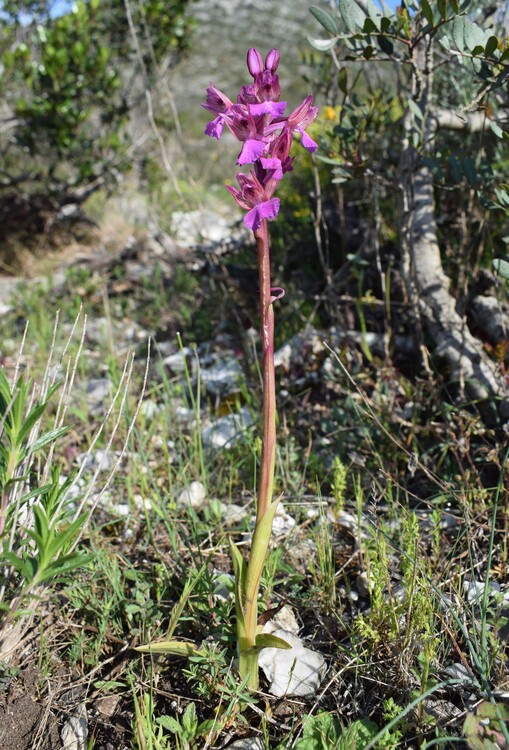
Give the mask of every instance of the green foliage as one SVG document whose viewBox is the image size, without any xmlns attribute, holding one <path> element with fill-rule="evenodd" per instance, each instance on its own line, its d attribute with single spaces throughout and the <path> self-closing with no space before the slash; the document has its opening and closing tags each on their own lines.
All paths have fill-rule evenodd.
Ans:
<svg viewBox="0 0 509 750">
<path fill-rule="evenodd" d="M 197 741 L 204 738 L 214 727 L 215 723 L 213 720 L 198 721 L 195 703 L 189 703 L 181 718 L 176 718 L 169 716 L 161 716 L 157 718 L 157 723 L 174 735 L 178 746 L 182 750 L 191 750 L 197 747 Z"/>
<path fill-rule="evenodd" d="M 3 186 L 17 189 L 17 185 L 29 185 L 31 190 L 45 190 L 58 199 L 63 192 L 101 183 L 108 185 L 130 166 L 132 159 L 126 128 L 130 111 L 137 103 L 133 93 L 134 81 L 142 79 L 147 86 L 158 75 L 158 67 L 163 61 L 175 58 L 186 46 L 191 26 L 186 14 L 188 0 L 152 0 L 131 6 L 132 28 L 128 21 L 125 4 L 120 0 L 77 2 L 62 15 L 55 15 L 52 0 L 30 5 L 17 0 L 4 4 L 0 25 L 0 61 L 3 67 L 2 94 L 13 121 L 13 127 L 2 134 L 5 157 Z M 143 40 L 138 44 L 133 38 L 133 32 Z"/>
<path fill-rule="evenodd" d="M 310 40 L 314 48 L 328 54 L 320 63 L 319 80 L 329 104 L 330 124 L 322 129 L 320 159 L 327 168 L 332 185 L 348 182 L 348 198 L 352 205 L 365 203 L 366 179 L 377 190 L 382 236 L 390 230 L 397 231 L 400 219 L 397 187 L 403 138 L 406 134 L 424 162 L 432 171 L 436 187 L 444 199 L 438 199 L 443 246 L 458 258 L 457 217 L 468 212 L 472 235 L 477 225 L 465 200 L 465 193 L 472 188 L 478 195 L 475 217 L 480 224 L 484 206 L 503 208 L 505 199 L 502 182 L 508 178 L 504 147 L 508 137 L 505 112 L 509 101 L 503 85 L 509 70 L 509 48 L 502 28 L 497 32 L 497 22 L 502 14 L 484 4 L 443 0 L 412 0 L 393 13 L 386 5 L 382 10 L 376 3 L 339 0 L 337 13 L 313 6 L 310 11 L 328 36 Z M 425 105 L 408 88 L 406 71 L 415 65 L 415 51 L 420 43 L 428 50 L 430 67 L 433 71 L 433 89 Z M 458 121 L 451 127 L 439 123 L 431 138 L 423 139 L 424 127 L 437 111 L 457 113 Z M 485 124 L 470 128 L 467 121 L 476 112 L 485 114 Z M 498 231 L 492 230 L 491 243 L 499 244 Z M 327 195 L 334 196 L 334 191 L 328 186 Z M 495 215 L 490 221 L 492 226 L 498 221 Z"/>
<path fill-rule="evenodd" d="M 0 580 L 3 602 L 0 598 L 0 606 L 8 612 L 17 596 L 26 596 L 42 583 L 48 582 L 90 562 L 91 556 L 73 551 L 73 546 L 84 525 L 85 515 L 74 516 L 73 508 L 69 506 L 69 494 L 74 478 L 62 479 L 58 467 L 52 466 L 46 479 L 34 470 L 40 451 L 55 444 L 69 429 L 63 425 L 42 432 L 41 425 L 45 412 L 59 384 L 48 387 L 46 397 L 33 401 L 33 381 L 21 375 L 12 388 L 4 372 L 0 370 L 0 559 L 3 564 Z"/>
<path fill-rule="evenodd" d="M 378 727 L 374 722 L 368 719 L 358 720 L 347 726 L 343 726 L 339 719 L 332 714 L 323 712 L 305 718 L 303 726 L 303 735 L 295 745 L 295 750 L 361 750 L 377 735 Z"/>
<path fill-rule="evenodd" d="M 0 553 L 0 559 L 2 559 L 20 574 L 24 582 L 24 588 L 28 590 L 42 583 L 86 564 L 92 560 L 93 556 L 74 553 L 66 554 L 67 550 L 83 527 L 86 515 L 82 515 L 71 522 L 68 520 L 69 510 L 64 507 L 68 491 L 73 479 L 69 478 L 61 485 L 59 481 L 59 471 L 53 470 L 52 481 L 42 488 L 37 489 L 40 504 L 33 504 L 34 528 L 27 530 L 27 542 L 19 548 L 16 553 L 7 551 Z"/>
</svg>

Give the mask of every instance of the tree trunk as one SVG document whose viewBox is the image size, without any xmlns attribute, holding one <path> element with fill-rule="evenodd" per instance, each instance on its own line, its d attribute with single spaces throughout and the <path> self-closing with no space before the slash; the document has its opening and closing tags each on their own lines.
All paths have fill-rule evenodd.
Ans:
<svg viewBox="0 0 509 750">
<path fill-rule="evenodd" d="M 425 155 L 431 151 L 438 122 L 431 109 L 431 96 L 433 79 L 432 58 L 432 40 L 426 39 L 415 47 L 412 63 L 412 97 L 422 116 L 418 116 L 418 110 L 409 108 L 405 118 L 404 137 L 400 165 L 400 186 L 402 198 L 402 241 L 405 275 L 415 314 L 419 316 L 423 329 L 431 340 L 433 355 L 446 363 L 450 372 L 449 380 L 458 390 L 460 400 L 475 403 L 485 423 L 491 426 L 507 421 L 509 417 L 509 390 L 497 363 L 491 361 L 481 343 L 471 334 L 464 319 L 457 312 L 455 299 L 449 292 L 450 282 L 443 269 L 438 238 L 432 173 L 423 161 L 415 145 L 421 144 L 421 153 Z M 415 141 L 418 133 L 419 143 Z"/>
</svg>

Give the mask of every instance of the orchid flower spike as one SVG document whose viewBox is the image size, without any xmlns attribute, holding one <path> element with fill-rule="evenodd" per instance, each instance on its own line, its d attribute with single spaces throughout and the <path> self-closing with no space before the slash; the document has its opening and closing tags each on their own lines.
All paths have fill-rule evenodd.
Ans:
<svg viewBox="0 0 509 750">
<path fill-rule="evenodd" d="M 216 117 L 206 125 L 205 134 L 220 140 L 225 126 L 242 144 L 237 161 L 238 165 L 253 164 L 254 168 L 250 176 L 237 174 L 240 189 L 228 187 L 237 204 L 248 211 L 244 220 L 247 226 L 256 231 L 264 219 L 272 220 L 277 216 L 279 209 L 279 199 L 272 198 L 279 182 L 292 168 L 293 158 L 289 156 L 294 134 L 298 132 L 302 145 L 311 153 L 319 146 L 305 131 L 317 116 L 318 108 L 313 105 L 313 96 L 308 96 L 289 116 L 284 116 L 286 102 L 280 100 L 280 83 L 276 73 L 280 60 L 278 49 L 271 49 L 264 60 L 257 48 L 250 48 L 247 54 L 247 68 L 254 81 L 241 87 L 235 104 L 212 84 L 207 88 L 207 99 L 202 106 Z"/>
</svg>

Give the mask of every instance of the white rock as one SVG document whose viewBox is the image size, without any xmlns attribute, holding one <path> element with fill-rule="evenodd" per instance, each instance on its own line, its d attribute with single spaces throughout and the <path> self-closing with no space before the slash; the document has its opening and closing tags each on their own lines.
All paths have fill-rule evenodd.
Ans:
<svg viewBox="0 0 509 750">
<path fill-rule="evenodd" d="M 234 413 L 221 417 L 213 422 L 202 426 L 201 432 L 203 444 L 207 447 L 214 448 L 220 448 L 233 445 L 241 436 L 243 432 L 251 426 L 253 421 L 249 410 L 244 406 L 239 413 Z"/>
<path fill-rule="evenodd" d="M 479 601 L 484 594 L 485 586 L 485 581 L 464 581 L 463 588 L 467 596 L 468 603 L 469 602 Z M 500 585 L 496 582 L 489 582 L 489 594 L 500 592 Z"/>
<path fill-rule="evenodd" d="M 91 452 L 88 451 L 79 453 L 76 457 L 76 461 L 80 469 L 83 465 L 85 471 L 92 472 L 96 471 L 98 468 L 102 471 L 110 471 L 120 455 L 120 451 L 109 451 L 102 449 L 98 449 Z"/>
<path fill-rule="evenodd" d="M 476 679 L 472 672 L 463 664 L 458 662 L 447 666 L 444 671 L 449 678 L 456 679 L 465 680 L 466 683 L 478 684 Z"/>
<path fill-rule="evenodd" d="M 113 336 L 111 323 L 105 316 L 99 317 L 87 321 L 86 334 L 87 340 L 92 343 L 97 344 L 103 343 Z"/>
<path fill-rule="evenodd" d="M 357 590 L 360 595 L 364 597 L 369 597 L 372 590 L 372 583 L 369 578 L 367 572 L 364 571 L 356 577 L 356 584 Z"/>
<path fill-rule="evenodd" d="M 84 705 L 78 705 L 74 711 L 74 714 L 69 717 L 63 726 L 61 732 L 61 737 L 63 750 L 87 750 L 88 744 L 88 725 L 86 709 Z"/>
<path fill-rule="evenodd" d="M 87 404 L 90 409 L 96 409 L 100 407 L 104 407 L 106 401 L 114 391 L 114 387 L 112 381 L 107 378 L 90 379 L 86 385 L 86 400 Z"/>
<path fill-rule="evenodd" d="M 247 508 L 234 503 L 226 503 L 220 502 L 221 518 L 226 526 L 234 525 L 239 523 L 247 517 L 248 513 Z"/>
<path fill-rule="evenodd" d="M 179 494 L 177 501 L 177 507 L 184 508 L 190 506 L 197 510 L 201 509 L 204 506 L 206 497 L 206 491 L 204 485 L 198 481 L 193 481 Z"/>
<path fill-rule="evenodd" d="M 276 613 L 272 619 L 265 624 L 264 628 L 264 632 L 272 633 L 278 629 L 282 629 L 290 633 L 297 635 L 300 628 L 294 613 L 292 609 L 286 604 L 280 611 Z"/>
<path fill-rule="evenodd" d="M 13 308 L 13 306 L 11 305 L 0 302 L 0 316 L 3 316 L 10 312 Z"/>
<path fill-rule="evenodd" d="M 186 365 L 192 372 L 192 360 L 188 361 L 192 353 L 191 349 L 188 347 L 184 347 L 183 349 L 167 356 L 163 360 L 163 364 L 176 374 L 183 374 L 186 369 Z"/>
<path fill-rule="evenodd" d="M 248 737 L 237 740 L 228 746 L 228 750 L 264 750 L 265 744 L 261 738 L 257 737 Z"/>
<path fill-rule="evenodd" d="M 211 210 L 193 210 L 195 211 L 185 212 L 177 211 L 172 214 L 172 235 L 182 244 L 187 245 L 191 245 L 205 241 L 214 242 L 219 242 L 228 238 L 232 231 L 231 226 L 232 222 L 231 218 L 226 217 Z"/>
<path fill-rule="evenodd" d="M 272 530 L 273 534 L 277 536 L 286 535 L 293 529 L 296 524 L 296 520 L 286 512 L 282 503 L 280 503 L 277 510 L 273 523 Z"/>
<path fill-rule="evenodd" d="M 276 368 L 281 367 L 287 372 L 290 368 L 291 361 L 292 355 L 292 347 L 290 343 L 286 343 L 279 349 L 274 353 L 274 365 Z"/>
<path fill-rule="evenodd" d="M 141 412 L 149 422 L 162 411 L 162 406 L 151 400 L 147 399 L 142 402 L 141 407 Z"/>
<path fill-rule="evenodd" d="M 276 629 L 273 634 L 289 643 L 292 647 L 291 649 L 263 648 L 259 656 L 259 665 L 270 682 L 269 692 L 278 697 L 285 695 L 292 695 L 305 696 L 314 694 L 323 680 L 327 667 L 324 657 L 319 653 L 305 647 L 301 639 L 292 633 L 282 629 Z"/>
<path fill-rule="evenodd" d="M 236 389 L 238 382 L 242 379 L 243 375 L 242 369 L 238 360 L 235 357 L 231 356 L 219 360 L 209 367 L 203 367 L 200 372 L 200 379 L 208 391 L 214 394 L 226 393 Z"/>
</svg>

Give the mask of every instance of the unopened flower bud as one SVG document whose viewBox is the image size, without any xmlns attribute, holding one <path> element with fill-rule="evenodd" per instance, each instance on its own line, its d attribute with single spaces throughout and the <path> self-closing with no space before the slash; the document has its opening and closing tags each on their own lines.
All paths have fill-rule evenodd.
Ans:
<svg viewBox="0 0 509 750">
<path fill-rule="evenodd" d="M 279 64 L 280 59 L 280 55 L 277 49 L 275 47 L 267 54 L 265 62 L 265 68 L 269 70 L 273 73 L 275 72 Z"/>
<path fill-rule="evenodd" d="M 263 71 L 263 62 L 262 58 L 260 54 L 256 48 L 249 48 L 247 55 L 247 66 L 251 75 L 255 78 L 260 75 Z"/>
</svg>

